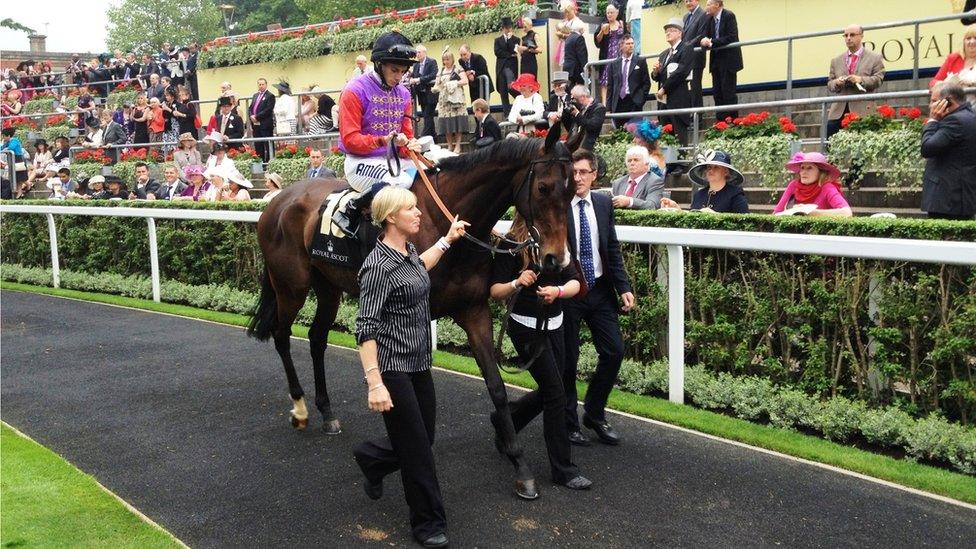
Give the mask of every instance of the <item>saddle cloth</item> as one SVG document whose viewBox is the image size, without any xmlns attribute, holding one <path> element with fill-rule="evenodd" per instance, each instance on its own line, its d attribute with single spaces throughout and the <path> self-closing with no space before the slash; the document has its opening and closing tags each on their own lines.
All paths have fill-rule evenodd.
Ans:
<svg viewBox="0 0 976 549">
<path fill-rule="evenodd" d="M 337 238 L 343 238 L 347 235 L 333 223 L 332 219 L 335 212 L 345 208 L 350 200 L 357 198 L 361 194 L 349 188 L 331 193 L 326 199 L 320 210 L 321 219 L 320 224 L 319 233 L 325 235 L 330 235 Z"/>
</svg>

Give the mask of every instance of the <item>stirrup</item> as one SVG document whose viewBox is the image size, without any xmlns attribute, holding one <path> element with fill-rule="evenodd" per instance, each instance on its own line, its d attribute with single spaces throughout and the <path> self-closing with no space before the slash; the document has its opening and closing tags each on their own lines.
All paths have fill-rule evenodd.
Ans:
<svg viewBox="0 0 976 549">
<path fill-rule="evenodd" d="M 358 223 L 352 219 L 353 216 L 348 215 L 347 211 L 343 210 L 340 210 L 335 212 L 332 218 L 332 222 L 346 235 L 351 238 L 356 238 L 358 230 Z"/>
</svg>

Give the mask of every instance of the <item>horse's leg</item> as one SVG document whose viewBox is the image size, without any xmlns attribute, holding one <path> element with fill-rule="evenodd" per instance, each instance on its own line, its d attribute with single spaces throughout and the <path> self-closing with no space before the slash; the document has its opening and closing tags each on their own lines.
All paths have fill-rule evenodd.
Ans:
<svg viewBox="0 0 976 549">
<path fill-rule="evenodd" d="M 329 285 L 322 274 L 313 267 L 312 274 L 312 286 L 317 296 L 317 306 L 315 316 L 308 333 L 313 367 L 315 387 L 315 404 L 323 418 L 323 429 L 327 435 L 337 435 L 341 433 L 340 423 L 333 414 L 331 409 L 324 369 L 324 357 L 328 342 L 328 334 L 335 320 L 339 306 L 341 295 L 341 291 Z"/>
<path fill-rule="evenodd" d="M 293 408 L 290 415 L 290 420 L 293 427 L 298 430 L 304 430 L 308 422 L 308 413 L 304 398 L 304 393 L 298 378 L 290 351 L 291 327 L 304 303 L 309 289 L 309 272 L 302 273 L 296 269 L 289 273 L 291 285 L 283 284 L 275 284 L 277 299 L 277 316 L 278 320 L 273 335 L 275 348 L 281 359 L 288 382 L 290 395 L 293 402 Z"/>
<path fill-rule="evenodd" d="M 516 492 L 518 496 L 527 499 L 534 499 L 539 496 L 535 486 L 533 473 L 524 459 L 522 449 L 518 441 L 508 404 L 507 392 L 494 356 L 490 313 L 487 304 L 470 310 L 454 318 L 466 332 L 470 345 L 495 408 L 493 422 L 500 445 L 500 450 L 509 458 L 516 470 Z"/>
</svg>

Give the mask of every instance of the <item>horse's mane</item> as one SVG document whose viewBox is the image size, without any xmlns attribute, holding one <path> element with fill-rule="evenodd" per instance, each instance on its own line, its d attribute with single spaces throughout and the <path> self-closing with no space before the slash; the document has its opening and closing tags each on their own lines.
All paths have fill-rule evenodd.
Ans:
<svg viewBox="0 0 976 549">
<path fill-rule="evenodd" d="M 469 153 L 443 159 L 437 164 L 442 171 L 454 171 L 465 172 L 475 170 L 482 166 L 509 166 L 513 167 L 521 166 L 537 157 L 543 145 L 543 140 L 539 138 L 526 138 L 522 139 L 503 139 L 488 146 Z"/>
</svg>

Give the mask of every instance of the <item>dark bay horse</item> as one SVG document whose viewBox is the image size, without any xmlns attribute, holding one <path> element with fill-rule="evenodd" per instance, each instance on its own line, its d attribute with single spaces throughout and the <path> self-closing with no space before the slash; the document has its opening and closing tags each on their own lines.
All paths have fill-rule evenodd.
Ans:
<svg viewBox="0 0 976 549">
<path fill-rule="evenodd" d="M 346 185 L 342 181 L 305 180 L 285 188 L 265 209 L 257 224 L 258 238 L 265 262 L 261 293 L 247 334 L 265 341 L 271 336 L 284 366 L 293 403 L 291 418 L 294 428 L 305 429 L 309 417 L 290 351 L 291 327 L 311 288 L 317 295 L 317 308 L 308 334 L 315 382 L 315 405 L 323 416 L 325 433 L 338 434 L 341 429 L 330 405 L 324 370 L 324 354 L 342 294 L 358 295 L 357 271 L 312 259 L 309 250 L 315 231 L 319 230 L 319 207 L 331 192 Z M 428 172 L 439 196 L 450 211 L 471 224 L 466 232 L 487 243 L 492 229 L 501 216 L 513 205 L 538 233 L 540 261 L 544 269 L 559 269 L 568 262 L 566 216 L 573 193 L 571 151 L 581 140 L 572 138 L 570 146 L 558 141 L 558 132 L 551 132 L 547 139 L 505 139 L 484 149 L 441 161 L 438 173 Z M 516 468 L 516 492 L 523 494 L 535 491 L 533 476 L 522 456 L 509 410 L 506 390 L 494 357 L 489 299 L 490 253 L 463 239 L 454 245 L 430 273 L 432 318 L 449 317 L 465 330 L 491 399 L 502 420 L 496 428 L 501 448 Z M 450 223 L 418 176 L 412 188 L 423 216 L 421 229 L 413 244 L 424 251 L 448 231 Z"/>
</svg>

